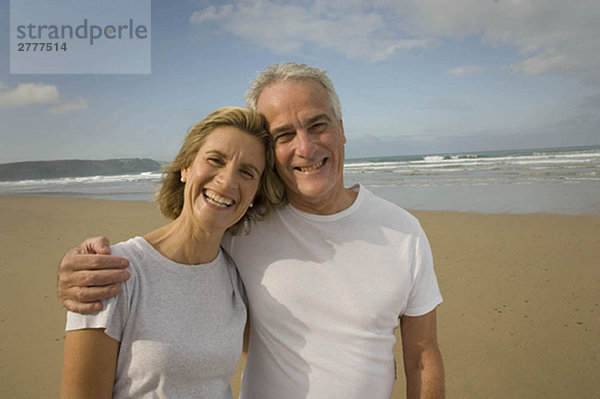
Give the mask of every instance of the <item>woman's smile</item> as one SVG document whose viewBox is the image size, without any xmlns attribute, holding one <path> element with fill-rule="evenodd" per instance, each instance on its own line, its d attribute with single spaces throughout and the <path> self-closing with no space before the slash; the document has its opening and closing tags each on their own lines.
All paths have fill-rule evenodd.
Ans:
<svg viewBox="0 0 600 399">
<path fill-rule="evenodd" d="M 226 209 L 233 205 L 235 202 L 233 199 L 229 198 L 209 189 L 203 189 L 203 195 L 205 199 L 209 204 L 214 206 L 218 208 Z"/>
<path fill-rule="evenodd" d="M 185 179 L 184 204 L 181 216 L 185 218 L 193 218 L 200 222 L 206 228 L 226 229 L 236 223 L 245 213 L 252 202 L 259 186 L 262 173 L 265 167 L 265 153 L 263 145 L 254 137 L 236 128 L 228 126 L 223 126 L 215 129 L 206 137 L 191 165 L 181 170 L 181 176 Z"/>
</svg>

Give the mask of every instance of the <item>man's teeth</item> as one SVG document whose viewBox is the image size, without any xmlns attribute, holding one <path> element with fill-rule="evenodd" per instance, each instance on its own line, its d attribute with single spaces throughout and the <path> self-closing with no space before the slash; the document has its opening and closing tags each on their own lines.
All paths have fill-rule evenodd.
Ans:
<svg viewBox="0 0 600 399">
<path fill-rule="evenodd" d="M 207 201 L 208 202 L 216 206 L 223 207 L 228 207 L 232 205 L 234 201 L 230 199 L 219 195 L 213 192 L 209 191 L 205 191 L 204 195 Z"/>
<path fill-rule="evenodd" d="M 299 170 L 303 172 L 311 171 L 319 168 L 323 165 L 324 161 L 322 161 L 307 167 L 298 167 Z"/>
</svg>

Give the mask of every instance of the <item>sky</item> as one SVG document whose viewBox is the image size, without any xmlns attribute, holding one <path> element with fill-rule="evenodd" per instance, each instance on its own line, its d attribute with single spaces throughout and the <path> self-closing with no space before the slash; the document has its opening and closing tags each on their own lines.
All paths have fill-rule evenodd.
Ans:
<svg viewBox="0 0 600 399">
<path fill-rule="evenodd" d="M 293 61 L 326 69 L 335 86 L 342 104 L 347 158 L 595 145 L 600 144 L 600 4 L 597 0 L 317 0 L 151 1 L 151 73 L 138 75 L 10 74 L 10 1 L 0 1 L 0 162 L 66 159 L 102 159 L 136 157 L 168 161 L 176 155 L 188 127 L 220 106 L 244 106 L 243 94 L 256 74 L 270 64 Z M 112 60 L 125 64 L 129 60 Z"/>
</svg>

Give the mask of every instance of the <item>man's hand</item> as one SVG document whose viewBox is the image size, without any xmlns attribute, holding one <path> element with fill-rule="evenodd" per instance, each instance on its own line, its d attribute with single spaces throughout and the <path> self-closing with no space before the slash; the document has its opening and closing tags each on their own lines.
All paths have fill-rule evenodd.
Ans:
<svg viewBox="0 0 600 399">
<path fill-rule="evenodd" d="M 123 258 L 110 255 L 109 240 L 104 237 L 88 238 L 81 244 L 67 252 L 59 265 L 58 282 L 58 298 L 68 310 L 80 313 L 91 313 L 102 309 L 101 300 L 117 295 L 120 291 L 119 283 L 125 281 L 129 278 L 129 272 L 122 270 L 129 266 L 129 262 Z"/>
</svg>

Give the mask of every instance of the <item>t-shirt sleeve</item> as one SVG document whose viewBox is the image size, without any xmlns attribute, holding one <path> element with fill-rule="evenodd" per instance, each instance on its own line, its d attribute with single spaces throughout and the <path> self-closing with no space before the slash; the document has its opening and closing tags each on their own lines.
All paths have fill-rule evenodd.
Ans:
<svg viewBox="0 0 600 399">
<path fill-rule="evenodd" d="M 414 265 L 414 278 L 409 297 L 407 306 L 403 315 L 414 317 L 424 315 L 431 311 L 442 302 L 442 298 L 433 266 L 433 259 L 431 249 L 427 238 L 423 230 L 420 228 L 416 239 Z"/>
<path fill-rule="evenodd" d="M 108 336 L 120 342 L 122 338 L 122 334 L 129 314 L 131 299 L 132 288 L 133 287 L 136 277 L 132 263 L 129 269 L 131 276 L 129 280 L 120 284 L 122 290 L 117 296 L 102 300 L 102 310 L 100 311 L 88 314 L 81 314 L 69 311 L 67 314 L 65 331 L 69 331 L 85 329 L 96 329 L 103 328 Z M 118 256 L 125 256 L 119 251 L 111 248 L 111 252 Z"/>
</svg>

